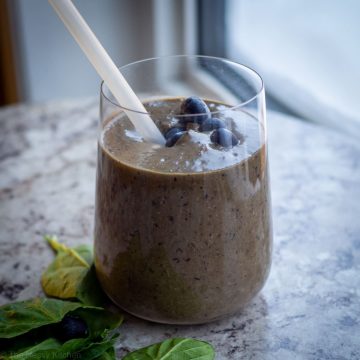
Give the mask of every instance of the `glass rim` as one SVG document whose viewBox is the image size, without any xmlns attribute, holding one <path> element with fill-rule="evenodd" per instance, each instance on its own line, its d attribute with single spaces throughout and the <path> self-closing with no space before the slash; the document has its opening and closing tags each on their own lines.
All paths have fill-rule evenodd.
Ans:
<svg viewBox="0 0 360 360">
<path fill-rule="evenodd" d="M 151 61 L 169 58 L 199 58 L 215 60 L 223 61 L 237 66 L 251 73 L 260 80 L 260 87 L 252 97 L 226 109 L 228 111 L 235 110 L 244 106 L 252 102 L 263 93 L 264 89 L 264 82 L 262 78 L 259 73 L 250 67 L 235 61 L 230 60 L 225 58 L 212 56 L 202 55 L 186 55 L 171 55 L 155 57 L 147 58 L 132 62 L 124 65 L 118 68 L 120 71 L 133 65 L 134 65 Z M 116 102 L 112 100 L 105 94 L 104 90 L 105 86 L 108 88 L 103 79 L 100 85 L 100 94 L 108 101 L 115 106 L 123 110 L 145 115 L 152 115 L 147 112 L 144 112 L 125 107 Z M 224 110 L 218 110 L 214 111 L 210 111 L 210 115 L 218 114 L 224 112 Z M 192 114 L 192 116 L 201 116 L 208 115 L 208 113 L 199 113 L 195 114 Z M 189 116 L 185 114 L 180 114 L 175 116 L 178 118 Z"/>
</svg>

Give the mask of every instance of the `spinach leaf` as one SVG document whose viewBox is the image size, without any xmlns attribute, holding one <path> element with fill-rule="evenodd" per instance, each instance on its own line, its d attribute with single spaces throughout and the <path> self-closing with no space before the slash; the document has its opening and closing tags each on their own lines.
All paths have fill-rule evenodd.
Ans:
<svg viewBox="0 0 360 360">
<path fill-rule="evenodd" d="M 64 299 L 76 299 L 87 305 L 101 306 L 108 301 L 108 299 L 101 288 L 96 276 L 95 269 L 93 263 L 93 253 L 91 248 L 85 244 L 74 248 L 70 248 L 58 242 L 56 237 L 52 236 L 46 236 L 45 238 L 53 249 L 57 252 L 56 258 L 42 275 L 41 282 L 44 292 L 49 296 Z"/>
<path fill-rule="evenodd" d="M 56 324 L 51 324 L 32 329 L 26 333 L 13 337 L 5 339 L 0 339 L 0 349 L 6 354 L 12 354 L 23 351 L 50 338 L 57 338 L 57 327 L 59 323 L 54 323 Z"/>
<path fill-rule="evenodd" d="M 82 280 L 78 287 L 77 291 L 76 298 L 83 303 L 88 305 L 99 306 L 103 306 L 110 302 L 110 301 L 102 289 L 97 278 L 96 273 L 95 267 L 96 266 L 92 265 Z"/>
<path fill-rule="evenodd" d="M 56 346 L 45 348 L 38 348 L 34 347 L 28 350 L 28 357 L 31 353 L 31 358 L 40 359 L 59 359 L 76 358 L 81 359 L 92 360 L 97 358 L 101 356 L 106 352 L 113 349 L 115 339 L 103 340 L 97 342 L 93 342 L 89 339 L 74 339 L 68 341 L 63 344 L 59 344 Z M 26 354 L 21 352 L 18 356 L 22 355 Z M 13 359 L 25 359 L 20 357 L 19 357 Z M 113 359 L 115 360 L 115 356 Z"/>
<path fill-rule="evenodd" d="M 115 360 L 116 358 L 114 347 L 113 347 L 109 349 L 100 356 L 94 359 L 97 360 Z"/>
<path fill-rule="evenodd" d="M 95 308 L 80 308 L 72 313 L 83 319 L 86 323 L 89 329 L 89 335 L 91 338 L 95 338 L 99 337 L 104 338 L 108 332 L 115 329 L 120 326 L 123 320 L 123 316 L 120 314 L 111 312 L 106 310 Z"/>
<path fill-rule="evenodd" d="M 202 341 L 189 338 L 173 338 L 135 351 L 126 355 L 122 360 L 194 360 L 210 360 L 214 359 L 215 355 L 213 347 L 208 343 Z"/>
<path fill-rule="evenodd" d="M 99 342 L 92 343 L 87 347 L 78 352 L 77 354 L 79 359 L 85 359 L 90 360 L 97 359 L 108 353 L 108 356 L 111 355 L 111 350 L 113 351 L 114 357 L 110 358 L 115 360 L 114 344 L 116 339 L 114 336 L 113 338 Z"/>
<path fill-rule="evenodd" d="M 91 266 L 93 263 L 93 248 L 88 245 L 83 244 L 74 248 L 73 250 L 78 254 Z"/>
<path fill-rule="evenodd" d="M 15 337 L 28 332 L 33 329 L 38 328 L 42 326 L 60 322 L 64 316 L 68 313 L 85 306 L 83 305 L 84 304 L 54 299 L 40 298 L 36 298 L 29 300 L 7 304 L 0 307 L 0 338 L 6 339 Z"/>
<path fill-rule="evenodd" d="M 29 348 L 23 351 L 21 351 L 16 353 L 12 353 L 8 355 L 4 355 L 4 357 L 0 357 L 0 359 L 9 360 L 13 360 L 36 359 L 50 359 L 50 357 L 48 358 L 41 356 L 41 354 L 45 354 L 49 351 L 51 351 L 59 348 L 60 347 L 60 343 L 55 339 L 51 338 L 49 338 L 36 345 Z"/>
<path fill-rule="evenodd" d="M 121 323 L 123 319 L 122 315 L 110 312 L 100 307 L 91 306 L 88 304 L 103 304 L 108 301 L 99 284 L 95 272 L 92 249 L 85 245 L 78 246 L 72 249 L 58 242 L 56 238 L 47 236 L 46 239 L 57 254 L 55 259 L 45 272 L 41 279 L 44 291 L 48 295 L 65 299 L 77 299 L 82 302 L 74 302 L 57 299 L 37 298 L 5 305 L 0 308 L 0 348 L 5 350 L 0 359 L 13 360 L 18 360 L 26 358 L 39 359 L 47 359 L 66 358 L 75 356 L 89 360 L 115 360 L 114 344 L 118 335 L 109 336 Z M 58 339 L 58 323 L 68 314 L 77 315 L 85 321 L 89 330 L 88 337 L 69 340 L 64 343 Z"/>
<path fill-rule="evenodd" d="M 113 346 L 114 346 L 115 338 L 94 342 L 89 339 L 76 339 L 70 340 L 62 344 L 57 340 L 53 338 L 50 338 L 36 345 L 21 351 L 15 352 L 4 356 L 3 359 L 0 355 L 0 359 L 9 360 L 38 359 L 44 360 L 45 359 L 59 359 L 76 358 L 90 360 L 96 359 L 100 360 L 102 359 L 115 360 L 115 354 Z"/>
<path fill-rule="evenodd" d="M 69 299 L 76 298 L 78 287 L 90 268 L 90 264 L 75 250 L 67 247 L 64 245 L 59 243 L 55 237 L 46 237 L 50 245 L 57 253 L 56 258 L 42 275 L 41 282 L 44 292 L 49 296 L 65 299 Z"/>
</svg>

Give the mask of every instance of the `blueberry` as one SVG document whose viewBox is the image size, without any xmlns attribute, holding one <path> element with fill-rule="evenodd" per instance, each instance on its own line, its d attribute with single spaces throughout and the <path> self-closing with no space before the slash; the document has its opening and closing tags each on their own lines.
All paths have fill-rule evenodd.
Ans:
<svg viewBox="0 0 360 360">
<path fill-rule="evenodd" d="M 167 147 L 172 147 L 185 133 L 186 135 L 186 131 L 182 131 L 180 132 L 176 132 L 173 136 L 168 138 L 165 145 Z"/>
<path fill-rule="evenodd" d="M 203 132 L 205 131 L 209 131 L 221 128 L 225 128 L 226 127 L 225 122 L 217 118 L 206 119 L 201 125 L 200 124 L 199 131 Z"/>
<path fill-rule="evenodd" d="M 71 315 L 66 315 L 58 325 L 57 330 L 58 338 L 63 341 L 66 341 L 77 338 L 85 338 L 88 334 L 88 329 L 87 325 L 84 320 L 77 316 Z"/>
<path fill-rule="evenodd" d="M 210 136 L 211 141 L 220 145 L 224 147 L 231 147 L 237 145 L 239 141 L 235 135 L 230 131 L 224 128 L 220 128 L 213 131 Z"/>
<path fill-rule="evenodd" d="M 181 132 L 185 130 L 185 128 L 177 127 L 172 127 L 168 129 L 164 136 L 165 136 L 165 139 L 169 139 L 170 138 L 174 135 L 179 132 Z"/>
<path fill-rule="evenodd" d="M 208 107 L 204 101 L 198 97 L 194 96 L 185 99 L 181 104 L 180 109 L 180 113 L 183 115 L 194 115 L 192 116 L 186 116 L 180 117 L 179 121 L 182 123 L 194 122 L 200 124 L 204 121 L 210 118 L 210 111 Z M 195 115 L 200 114 L 202 115 Z"/>
</svg>

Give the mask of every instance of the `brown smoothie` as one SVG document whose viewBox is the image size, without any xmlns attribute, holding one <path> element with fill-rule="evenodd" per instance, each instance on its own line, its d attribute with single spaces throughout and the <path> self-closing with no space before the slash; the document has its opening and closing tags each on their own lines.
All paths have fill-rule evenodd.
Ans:
<svg viewBox="0 0 360 360">
<path fill-rule="evenodd" d="M 113 301 L 125 310 L 140 317 L 159 322 L 185 324 L 201 323 L 214 320 L 238 311 L 262 288 L 270 269 L 272 240 L 266 147 L 261 138 L 262 127 L 254 117 L 243 111 L 230 109 L 224 104 L 206 101 L 212 112 L 219 112 L 216 116 L 224 121 L 240 141 L 233 147 L 225 148 L 210 141 L 210 132 L 199 132 L 195 124 L 188 125 L 188 132 L 171 147 L 163 147 L 145 142 L 136 132 L 127 117 L 121 114 L 109 119 L 99 139 L 95 227 L 95 261 L 98 277 L 105 291 Z M 152 118 L 163 132 L 178 122 L 180 98 L 152 101 L 145 104 Z"/>
</svg>

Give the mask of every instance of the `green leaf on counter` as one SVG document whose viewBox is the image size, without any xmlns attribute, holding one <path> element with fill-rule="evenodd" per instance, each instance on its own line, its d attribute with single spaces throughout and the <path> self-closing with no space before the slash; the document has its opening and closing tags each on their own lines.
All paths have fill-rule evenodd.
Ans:
<svg viewBox="0 0 360 360">
<path fill-rule="evenodd" d="M 11 354 L 7 355 L 3 355 L 3 357 L 0 356 L 0 359 L 8 360 L 12 360 L 37 359 L 46 359 L 46 357 L 40 357 L 40 354 L 43 354 L 49 351 L 51 351 L 59 348 L 60 344 L 56 339 L 50 338 L 49 338 L 36 345 L 26 349 L 27 350 L 23 350 L 16 352 L 17 353 L 13 352 Z"/>
<path fill-rule="evenodd" d="M 213 360 L 215 356 L 214 348 L 209 343 L 202 341 L 189 338 L 172 338 L 164 341 L 160 343 L 154 344 L 127 354 L 122 360 L 194 360 Z"/>
<path fill-rule="evenodd" d="M 92 251 L 90 247 L 86 245 L 80 245 L 78 248 L 72 249 L 63 244 L 58 241 L 56 236 L 52 236 L 46 235 L 45 238 L 54 251 L 58 252 L 56 253 L 62 252 L 66 253 L 71 257 L 77 260 L 77 262 L 82 264 L 82 265 L 89 268 L 92 262 Z"/>
<path fill-rule="evenodd" d="M 85 244 L 77 246 L 73 249 L 83 260 L 85 260 L 88 265 L 91 266 L 93 263 L 93 252 L 92 248 L 88 245 L 83 245 Z"/>
<path fill-rule="evenodd" d="M 77 299 L 83 303 L 89 305 L 99 306 L 104 304 L 108 300 L 100 286 L 97 279 L 95 269 L 93 263 L 93 254 L 92 250 L 89 246 L 83 245 L 74 248 L 70 248 L 65 245 L 58 242 L 57 238 L 53 236 L 46 236 L 45 238 L 56 253 L 56 258 L 42 275 L 41 282 L 44 292 L 49 296 L 64 299 Z"/>
<path fill-rule="evenodd" d="M 55 345 L 51 348 L 44 349 L 40 347 L 34 351 L 35 347 L 28 350 L 29 354 L 25 354 L 28 356 L 31 354 L 31 358 L 38 359 L 61 359 L 74 358 L 90 360 L 96 359 L 100 357 L 109 350 L 113 348 L 115 339 L 104 340 L 93 342 L 89 339 L 74 339 L 66 342 L 62 344 L 60 342 L 56 347 Z M 11 360 L 16 359 L 24 359 L 19 356 L 21 355 L 25 355 L 24 353 L 20 353 L 17 357 L 11 358 Z M 111 360 L 115 360 L 115 357 L 112 358 Z"/>
<path fill-rule="evenodd" d="M 38 328 L 42 326 L 60 322 L 64 316 L 68 313 L 85 306 L 83 305 L 84 304 L 54 299 L 40 298 L 35 298 L 30 300 L 7 304 L 0 307 L 0 338 L 8 339 L 29 332 L 30 330 Z"/>
<path fill-rule="evenodd" d="M 57 297 L 63 299 L 73 299 L 77 297 L 77 289 L 86 275 L 91 266 L 76 250 L 69 248 L 64 245 L 59 243 L 55 237 L 46 237 L 46 238 L 50 245 L 57 253 L 55 260 L 54 260 L 43 274 L 41 279 L 41 283 L 44 291 L 48 296 Z"/>
<path fill-rule="evenodd" d="M 41 283 L 46 294 L 60 299 L 37 298 L 5 305 L 0 308 L 0 346 L 1 350 L 0 359 L 11 360 L 18 360 L 27 358 L 38 359 L 62 359 L 75 356 L 82 359 L 93 360 L 115 360 L 114 344 L 118 335 L 113 332 L 124 320 L 121 314 L 108 311 L 101 307 L 90 306 L 94 304 L 105 304 L 108 300 L 98 283 L 93 262 L 93 255 L 92 250 L 89 246 L 81 245 L 74 248 L 70 248 L 58 242 L 56 237 L 45 237 L 49 244 L 56 253 L 56 257 L 42 276 Z M 63 343 L 58 337 L 60 328 L 58 324 L 67 314 L 76 315 L 86 322 L 88 329 L 88 336 L 84 338 L 72 339 Z M 82 302 L 67 301 L 76 299 Z"/>
<path fill-rule="evenodd" d="M 0 317 L 1 321 L 0 346 L 8 355 L 3 359 L 20 359 L 20 354 L 26 358 L 43 359 L 51 359 L 64 358 L 63 354 L 74 353 L 74 352 L 84 354 L 81 358 L 88 359 L 94 359 L 104 355 L 109 358 L 117 334 L 109 338 L 110 334 L 122 323 L 122 316 L 100 308 L 86 306 L 82 304 L 54 299 L 40 299 L 24 302 L 20 302 L 4 306 L 0 309 L 5 316 Z M 57 325 L 66 314 L 76 315 L 85 321 L 87 325 L 89 334 L 87 338 L 72 339 L 63 343 L 55 339 L 57 336 Z"/>
<path fill-rule="evenodd" d="M 100 356 L 95 359 L 96 360 L 115 360 L 116 358 L 114 347 L 110 348 Z"/>
<path fill-rule="evenodd" d="M 108 359 L 115 360 L 115 356 L 114 345 L 116 340 L 116 336 L 112 338 L 99 342 L 92 343 L 88 346 L 77 353 L 78 357 L 78 358 L 83 359 L 91 360 L 96 359 L 98 360 L 103 358 L 104 360 L 104 356 L 108 356 L 108 358 Z M 109 357 L 112 353 L 114 357 Z"/>
<path fill-rule="evenodd" d="M 99 338 L 97 337 L 105 338 L 110 331 L 115 329 L 120 326 L 123 320 L 123 316 L 118 313 L 114 313 L 106 310 L 94 308 L 80 308 L 72 313 L 83 319 L 86 323 L 89 329 L 89 336 L 92 338 Z"/>
<path fill-rule="evenodd" d="M 0 359 L 8 360 L 33 359 L 55 359 L 76 358 L 90 360 L 115 360 L 114 343 L 116 339 L 114 337 L 109 339 L 93 342 L 89 339 L 73 339 L 68 341 L 63 344 L 54 338 L 47 339 L 36 345 L 24 350 L 10 352 L 11 354 L 0 356 Z"/>
<path fill-rule="evenodd" d="M 103 306 L 110 301 L 102 289 L 97 278 L 96 273 L 95 266 L 91 265 L 90 269 L 89 269 L 79 285 L 76 296 L 78 300 L 85 304 L 89 305 L 98 306 Z"/>
</svg>

